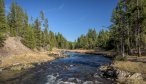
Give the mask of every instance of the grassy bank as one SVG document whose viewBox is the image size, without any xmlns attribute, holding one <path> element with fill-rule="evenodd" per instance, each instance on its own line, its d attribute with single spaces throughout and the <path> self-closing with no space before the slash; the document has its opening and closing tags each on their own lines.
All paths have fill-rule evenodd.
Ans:
<svg viewBox="0 0 146 84">
<path fill-rule="evenodd" d="M 136 73 L 135 72 L 139 73 L 146 74 L 146 57 L 144 56 L 139 57 L 135 56 L 127 56 L 126 59 L 126 61 L 121 61 L 115 60 L 114 65 L 113 63 L 114 67 L 116 67 L 120 69 L 131 72 L 132 72 Z"/>
<path fill-rule="evenodd" d="M 135 56 L 127 56 L 126 59 L 126 61 L 122 61 L 114 60 L 114 62 L 112 66 L 120 70 L 128 72 L 132 74 L 137 73 L 143 74 L 141 75 L 143 79 L 143 80 L 136 79 L 132 79 L 127 77 L 127 78 L 122 80 L 118 80 L 120 84 L 146 84 L 146 57 L 144 56 L 139 57 Z"/>
<path fill-rule="evenodd" d="M 125 61 L 115 61 L 113 65 L 113 67 L 114 67 L 123 71 L 126 71 L 132 73 L 138 73 L 142 74 L 142 76 L 143 80 L 139 79 L 135 79 L 127 78 L 122 80 L 118 80 L 120 84 L 146 84 L 146 63 L 140 62 Z"/>
<path fill-rule="evenodd" d="M 116 61 L 113 66 L 117 68 L 122 70 L 131 72 L 135 73 L 139 73 L 146 74 L 146 63 L 138 62 L 124 61 Z"/>
<path fill-rule="evenodd" d="M 26 69 L 34 67 L 34 64 L 39 64 L 50 61 L 54 60 L 58 58 L 65 57 L 63 56 L 57 55 L 60 54 L 61 50 L 52 50 L 54 51 L 42 52 L 36 52 L 24 54 L 19 55 L 9 56 L 2 58 L 1 57 L 1 61 L 0 68 L 3 69 L 18 70 Z M 55 54 L 55 56 L 49 55 L 50 53 Z"/>
<path fill-rule="evenodd" d="M 7 67 L 12 65 L 23 64 L 36 63 L 40 62 L 44 62 L 55 59 L 52 57 L 50 57 L 46 54 L 48 53 L 30 53 L 28 54 L 18 55 L 6 57 L 2 59 L 2 63 L 1 63 L 0 67 Z"/>
<path fill-rule="evenodd" d="M 56 59 L 54 57 L 50 57 L 46 54 L 48 53 L 27 53 L 29 54 L 18 55 L 6 57 L 1 59 L 2 60 L 2 64 L 1 62 L 0 67 L 5 69 L 6 68 L 10 68 L 11 66 L 11 70 L 21 70 L 22 68 L 25 69 L 34 67 L 33 64 L 36 63 L 40 63 L 50 61 Z"/>
<path fill-rule="evenodd" d="M 112 51 L 106 51 L 92 50 L 84 50 L 76 49 L 74 50 L 68 50 L 66 51 L 73 52 L 82 53 L 89 54 L 102 55 L 109 57 L 114 57 L 116 54 L 116 52 Z"/>
</svg>

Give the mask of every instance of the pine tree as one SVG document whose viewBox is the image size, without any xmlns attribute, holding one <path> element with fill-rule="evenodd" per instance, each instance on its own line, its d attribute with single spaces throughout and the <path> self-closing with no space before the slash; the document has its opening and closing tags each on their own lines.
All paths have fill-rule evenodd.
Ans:
<svg viewBox="0 0 146 84">
<path fill-rule="evenodd" d="M 145 22 L 145 17 L 146 13 L 144 12 L 145 10 L 146 1 L 144 0 L 120 0 L 113 12 L 112 20 L 113 24 L 110 31 L 112 32 L 112 39 L 115 43 L 117 45 L 117 49 L 121 49 L 119 50 L 118 51 L 122 50 L 121 51 L 121 53 L 128 52 L 126 53 L 131 53 L 132 48 L 133 49 L 137 50 L 139 56 L 141 56 L 141 49 L 144 45 L 145 47 L 145 42 L 144 38 L 145 34 L 145 27 L 143 23 Z"/>
<path fill-rule="evenodd" d="M 5 11 L 4 7 L 5 9 L 4 4 L 4 0 L 0 0 L 0 47 L 2 47 L 5 39 L 4 33 L 6 33 L 7 29 L 7 25 L 6 20 Z"/>
<path fill-rule="evenodd" d="M 30 24 L 27 28 L 26 26 L 26 31 L 24 35 L 23 41 L 22 41 L 24 45 L 31 49 L 34 49 L 35 47 L 35 39 L 34 35 L 35 37 L 33 29 L 31 25 Z"/>
<path fill-rule="evenodd" d="M 23 8 L 17 4 L 13 1 L 10 8 L 10 12 L 9 12 L 7 17 L 8 21 L 8 26 L 9 24 L 11 36 L 19 36 L 23 37 L 23 36 L 25 29 L 28 25 L 28 14 L 27 16 L 26 12 L 24 12 Z"/>
<path fill-rule="evenodd" d="M 16 25 L 17 27 L 16 23 L 17 19 L 16 21 L 16 5 L 14 1 L 13 1 L 11 5 L 10 12 L 8 14 L 7 19 L 8 17 L 8 22 L 10 29 L 11 36 L 16 36 Z"/>
<path fill-rule="evenodd" d="M 45 19 L 44 28 L 45 28 L 44 31 L 44 43 L 43 44 L 45 45 L 43 45 L 46 49 L 47 50 L 48 50 L 49 40 L 49 36 L 48 32 L 49 34 L 48 30 L 48 26 L 49 28 L 48 23 L 48 19 Z"/>
<path fill-rule="evenodd" d="M 50 49 L 52 49 L 52 48 L 57 46 L 57 42 L 54 32 L 50 31 L 49 32 L 49 39 Z"/>
<path fill-rule="evenodd" d="M 7 30 L 7 25 L 6 20 L 5 11 L 4 0 L 0 0 L 0 31 L 2 32 L 6 32 Z"/>
<path fill-rule="evenodd" d="M 40 22 L 38 18 L 35 20 L 34 26 L 35 38 L 36 48 L 39 49 L 40 49 L 41 46 L 42 48 L 42 33 L 41 29 L 40 25 L 41 27 Z"/>
<path fill-rule="evenodd" d="M 77 40 L 76 45 L 75 43 L 75 48 L 81 48 L 88 49 L 92 49 L 96 48 L 96 46 L 97 42 L 96 44 L 97 38 L 97 34 L 95 29 L 89 29 L 87 34 L 85 35 L 81 35 Z"/>
<path fill-rule="evenodd" d="M 111 20 L 114 24 L 113 25 L 113 29 L 111 29 L 115 32 L 113 32 L 113 36 L 117 36 L 116 41 L 114 41 L 118 43 L 116 43 L 118 51 L 120 48 L 120 53 L 124 58 L 125 54 L 125 46 L 126 42 L 125 44 L 127 37 L 126 39 L 127 35 L 126 37 L 127 32 L 126 34 L 127 31 L 125 22 L 126 20 L 125 14 L 127 14 L 125 12 L 126 8 L 125 10 L 125 6 L 124 2 L 125 4 L 124 0 L 120 0 L 115 9 L 113 12 L 113 15 Z"/>
</svg>

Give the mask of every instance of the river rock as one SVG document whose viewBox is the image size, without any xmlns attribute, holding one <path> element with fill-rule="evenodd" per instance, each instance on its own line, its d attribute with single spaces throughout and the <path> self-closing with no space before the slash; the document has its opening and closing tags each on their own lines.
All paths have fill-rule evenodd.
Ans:
<svg viewBox="0 0 146 84">
<path fill-rule="evenodd" d="M 141 73 L 135 73 L 133 74 L 129 72 L 121 70 L 118 69 L 116 73 L 117 73 L 117 79 L 121 80 L 129 78 L 127 79 L 134 79 L 139 80 L 143 79 L 143 78 Z"/>
<path fill-rule="evenodd" d="M 128 78 L 132 79 L 136 79 L 140 80 L 143 79 L 142 76 L 142 74 L 140 73 L 135 73 Z"/>
<path fill-rule="evenodd" d="M 120 80 L 127 79 L 125 78 L 130 77 L 130 73 L 129 72 L 117 69 L 116 71 L 117 79 Z"/>
<path fill-rule="evenodd" d="M 93 82 L 91 81 L 86 81 L 82 84 L 93 84 Z"/>
<path fill-rule="evenodd" d="M 0 68 L 0 72 L 4 71 L 2 70 L 4 69 Z"/>
<path fill-rule="evenodd" d="M 131 79 L 132 80 L 143 80 L 143 77 L 141 73 L 133 73 L 126 71 L 114 68 L 113 66 L 109 66 L 105 67 L 107 66 L 104 66 L 100 67 L 100 69 L 102 73 L 102 75 L 101 76 L 106 78 L 115 79 L 118 81 L 122 81 Z"/>
<path fill-rule="evenodd" d="M 108 66 L 102 66 L 98 69 L 102 72 L 101 73 L 100 75 L 107 78 L 114 78 L 115 80 L 116 76 L 116 69 L 114 67 Z"/>
<path fill-rule="evenodd" d="M 98 68 L 100 69 L 98 70 L 105 71 L 108 69 L 108 66 L 102 66 Z"/>
</svg>

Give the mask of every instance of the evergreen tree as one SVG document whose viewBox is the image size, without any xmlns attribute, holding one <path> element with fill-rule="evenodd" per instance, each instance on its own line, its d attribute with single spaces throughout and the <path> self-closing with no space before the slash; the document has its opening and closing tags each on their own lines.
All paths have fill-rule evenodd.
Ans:
<svg viewBox="0 0 146 84">
<path fill-rule="evenodd" d="M 56 36 L 56 37 L 58 48 L 68 48 L 68 43 L 66 39 L 65 39 L 61 33 L 58 33 Z"/>
<path fill-rule="evenodd" d="M 23 35 L 25 27 L 29 26 L 28 25 L 28 17 L 26 13 L 24 11 L 22 7 L 18 5 L 13 1 L 10 8 L 10 12 L 9 12 L 7 17 L 8 21 L 8 22 L 10 29 L 11 36 L 19 36 L 23 37 Z"/>
<path fill-rule="evenodd" d="M 34 27 L 35 37 L 35 41 L 36 45 L 35 45 L 38 50 L 41 46 L 42 48 L 42 34 L 40 22 L 38 18 L 35 20 Z"/>
<path fill-rule="evenodd" d="M 6 33 L 8 27 L 7 26 L 5 13 L 4 0 L 0 0 L 0 47 L 2 47 L 5 39 L 4 33 Z"/>
<path fill-rule="evenodd" d="M 52 48 L 57 46 L 57 42 L 54 32 L 50 31 L 49 32 L 49 39 L 50 49 L 52 49 Z"/>
<path fill-rule="evenodd" d="M 5 11 L 4 0 L 0 0 L 0 31 L 4 33 L 7 31 L 7 25 L 6 20 Z"/>
<path fill-rule="evenodd" d="M 35 41 L 34 28 L 33 29 L 31 25 L 29 25 L 26 29 L 26 33 L 24 34 L 24 38 L 22 42 L 24 43 L 24 46 L 25 44 L 28 48 L 33 49 L 35 48 Z"/>
<path fill-rule="evenodd" d="M 32 19 L 31 23 L 28 23 L 29 18 L 26 12 L 27 11 L 24 11 L 22 7 L 15 3 L 15 1 L 13 0 L 11 5 L 10 10 L 7 15 L 7 22 L 6 19 L 4 5 L 4 0 L 0 0 L 0 46 L 2 46 L 4 38 L 4 35 L 8 29 L 8 25 L 10 27 L 9 31 L 11 36 L 20 36 L 22 39 L 22 41 L 24 44 L 25 45 L 31 49 L 37 48 L 38 49 L 43 48 L 47 50 L 48 50 L 48 46 L 49 44 L 50 48 L 56 47 L 63 48 L 68 48 L 73 43 L 70 43 L 64 38 L 62 34 L 58 33 L 57 35 L 53 34 L 55 33 L 51 31 L 49 33 L 48 28 L 48 20 L 45 16 L 42 10 L 40 13 L 40 17 L 38 18 L 34 21 L 34 23 Z"/>
<path fill-rule="evenodd" d="M 105 49 L 109 47 L 108 45 L 109 39 L 109 35 L 110 37 L 109 31 L 101 30 L 98 35 L 97 40 L 97 45 L 96 43 L 97 47 L 105 48 Z"/>
<path fill-rule="evenodd" d="M 125 24 L 125 12 L 124 1 L 122 0 L 120 0 L 118 4 L 113 13 L 112 21 L 114 24 L 114 26 L 116 30 L 113 34 L 117 34 L 118 38 L 116 42 L 119 42 L 119 46 L 117 46 L 121 48 L 119 48 L 120 50 L 120 52 L 123 57 L 126 55 L 124 55 L 125 51 L 125 41 L 126 37 L 125 39 L 126 35 L 125 37 L 126 33 L 125 35 L 126 30 L 125 27 L 126 29 Z M 115 32 L 119 31 L 118 32 L 118 33 Z"/>
<path fill-rule="evenodd" d="M 48 19 L 45 19 L 44 28 L 45 28 L 43 34 L 43 38 L 44 36 L 43 41 L 43 47 L 47 50 L 48 50 L 49 40 L 49 36 L 48 32 L 49 34 L 48 29 Z"/>
<path fill-rule="evenodd" d="M 8 23 L 10 28 L 10 32 L 12 36 L 16 36 L 16 25 L 17 27 L 16 22 L 16 5 L 14 1 L 13 1 L 11 5 L 10 12 L 9 12 L 7 17 L 8 19 Z"/>
<path fill-rule="evenodd" d="M 77 40 L 75 47 L 76 48 L 90 49 L 93 49 L 97 47 L 96 45 L 97 35 L 96 30 L 94 29 L 89 29 L 87 34 L 85 35 L 81 35 Z"/>
<path fill-rule="evenodd" d="M 113 24 L 111 28 L 112 35 L 111 35 L 113 39 L 113 40 L 117 46 L 118 51 L 121 51 L 121 53 L 128 52 L 126 53 L 131 53 L 129 52 L 133 49 L 136 49 L 138 53 L 139 56 L 141 56 L 141 50 L 145 44 L 145 40 L 144 35 L 145 37 L 145 31 L 146 29 L 143 23 L 145 22 L 145 15 L 146 17 L 145 9 L 146 1 L 144 0 L 120 0 L 115 9 L 113 13 L 112 20 Z"/>
</svg>

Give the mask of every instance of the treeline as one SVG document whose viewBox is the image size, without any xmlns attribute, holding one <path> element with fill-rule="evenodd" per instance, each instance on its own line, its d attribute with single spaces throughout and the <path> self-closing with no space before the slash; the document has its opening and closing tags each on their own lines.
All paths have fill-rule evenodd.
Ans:
<svg viewBox="0 0 146 84">
<path fill-rule="evenodd" d="M 1 48 L 3 45 L 4 39 L 5 41 L 6 36 L 10 36 L 14 37 L 18 36 L 22 38 L 21 42 L 29 48 L 32 49 L 40 49 L 42 48 L 47 50 L 50 49 L 54 47 L 61 48 L 69 48 L 69 46 L 70 42 L 69 42 L 64 38 L 62 34 L 58 33 L 56 34 L 53 32 L 48 30 L 49 26 L 48 24 L 48 20 L 45 16 L 42 10 L 40 13 L 40 16 L 34 19 L 32 18 L 33 17 L 29 18 L 27 12 L 20 6 L 13 1 L 11 5 L 10 10 L 6 16 L 5 9 L 5 5 L 4 0 L 0 0 L 0 44 Z M 32 20 L 29 22 L 30 18 Z"/>
<path fill-rule="evenodd" d="M 74 42 L 69 42 L 64 38 L 62 34 L 58 33 L 56 34 L 53 32 L 48 30 L 49 25 L 48 24 L 48 20 L 45 16 L 42 10 L 40 13 L 40 16 L 34 19 L 32 18 L 31 22 L 28 22 L 29 18 L 27 12 L 21 7 L 13 1 L 11 5 L 10 10 L 6 16 L 5 13 L 5 9 L 4 0 L 0 0 L 0 47 L 2 46 L 6 36 L 18 36 L 22 38 L 22 42 L 28 47 L 31 49 L 38 49 L 42 48 L 46 49 L 50 49 L 54 47 L 61 48 L 65 48 L 76 49 L 80 48 L 81 49 L 99 49 L 101 48 L 107 50 L 114 50 L 124 57 L 126 55 L 124 54 L 129 54 L 133 53 L 133 49 L 137 54 L 138 56 L 142 56 L 141 55 L 146 46 L 146 0 L 119 0 L 118 4 L 117 5 L 113 11 L 111 18 L 112 25 L 110 25 L 108 30 L 102 30 L 98 32 L 94 29 L 89 29 L 88 33 L 86 35 L 82 35 Z"/>
<path fill-rule="evenodd" d="M 113 23 L 109 28 L 109 30 L 102 30 L 98 33 L 97 34 L 95 30 L 92 30 L 90 29 L 87 34 L 88 35 L 81 35 L 77 40 L 75 46 L 75 48 L 95 49 L 96 48 L 110 49 L 114 49 L 115 51 L 119 52 L 120 55 L 125 56 L 125 54 L 130 54 L 134 53 L 133 50 L 137 53 L 138 56 L 142 56 L 140 55 L 144 52 L 141 50 L 144 50 L 146 46 L 146 0 L 119 0 L 118 4 L 117 5 L 113 11 L 112 17 L 111 18 L 111 22 Z"/>
<path fill-rule="evenodd" d="M 98 48 L 102 49 L 100 48 L 105 49 L 108 50 L 113 48 L 111 47 L 113 46 L 109 45 L 109 36 L 110 34 L 108 30 L 101 30 L 100 32 L 96 32 L 96 30 L 94 29 L 89 29 L 87 34 L 86 35 L 82 35 L 77 39 L 75 43 L 75 47 L 73 48 L 79 49 L 77 48 L 84 49 L 100 49 Z"/>
<path fill-rule="evenodd" d="M 116 49 L 124 58 L 125 54 L 125 53 L 129 54 L 133 51 L 131 50 L 136 50 L 138 56 L 141 56 L 141 50 L 145 49 L 146 45 L 146 23 L 146 0 L 119 0 L 119 2 L 113 12 L 113 14 L 111 20 L 113 22 L 113 26 L 112 24 L 111 27 L 110 31 L 112 35 L 111 36 L 111 40 L 113 40 L 115 50 Z"/>
</svg>

